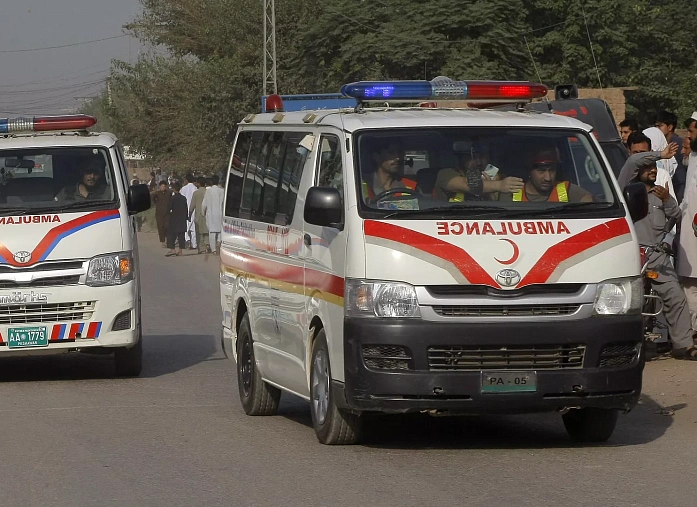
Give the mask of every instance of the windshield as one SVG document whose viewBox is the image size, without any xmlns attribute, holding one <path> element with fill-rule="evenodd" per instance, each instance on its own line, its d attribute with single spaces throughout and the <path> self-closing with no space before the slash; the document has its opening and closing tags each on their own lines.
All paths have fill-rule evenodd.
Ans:
<svg viewBox="0 0 697 507">
<path fill-rule="evenodd" d="M 385 217 L 407 215 L 411 218 L 432 218 L 435 213 L 468 216 L 490 213 L 503 215 L 538 216 L 546 213 L 573 214 L 600 214 L 604 216 L 620 216 L 623 211 L 619 204 L 607 170 L 586 133 L 582 131 L 557 129 L 513 128 L 422 128 L 366 131 L 356 134 L 357 183 L 362 203 L 359 209 L 364 216 Z"/>
<path fill-rule="evenodd" d="M 65 208 L 100 209 L 117 206 L 113 175 L 107 150 L 101 148 L 81 147 L 79 148 L 44 148 L 0 150 L 0 214 L 41 212 Z"/>
</svg>

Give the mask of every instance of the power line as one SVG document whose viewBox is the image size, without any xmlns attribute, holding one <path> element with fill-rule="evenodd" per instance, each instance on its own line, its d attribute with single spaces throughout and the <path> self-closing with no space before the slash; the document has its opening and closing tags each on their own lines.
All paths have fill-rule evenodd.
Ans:
<svg viewBox="0 0 697 507">
<path fill-rule="evenodd" d="M 15 89 L 37 84 L 46 84 L 61 81 L 70 81 L 80 79 L 110 71 L 112 68 L 108 68 L 86 74 L 77 75 L 77 73 L 92 69 L 96 67 L 100 67 L 104 64 L 99 62 L 99 64 L 76 70 L 67 77 L 70 74 L 64 74 L 56 76 L 52 76 L 20 83 L 8 84 L 0 84 L 0 89 Z"/>
<path fill-rule="evenodd" d="M 81 83 L 75 83 L 68 85 L 56 86 L 48 88 L 40 88 L 28 90 L 3 91 L 0 100 L 7 97 L 18 96 L 25 96 L 29 94 L 44 94 L 54 92 L 59 92 L 80 87 L 84 85 L 102 83 L 106 78 L 96 79 L 96 80 L 80 82 Z"/>
<path fill-rule="evenodd" d="M 69 44 L 53 46 L 33 48 L 18 49 L 6 50 L 0 50 L 0 54 L 16 53 L 29 52 L 39 51 L 72 47 L 105 41 L 117 39 L 130 36 L 128 34 L 123 34 L 121 35 L 92 40 Z"/>
</svg>

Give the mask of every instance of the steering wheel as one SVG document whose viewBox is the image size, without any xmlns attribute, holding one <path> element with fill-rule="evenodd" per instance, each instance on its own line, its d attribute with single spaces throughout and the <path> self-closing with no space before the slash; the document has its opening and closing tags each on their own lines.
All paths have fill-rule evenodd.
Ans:
<svg viewBox="0 0 697 507">
<path fill-rule="evenodd" d="M 373 199 L 375 203 L 393 195 L 400 194 L 407 194 L 415 196 L 419 199 L 424 197 L 421 193 L 416 190 L 404 187 L 405 188 L 395 188 L 386 190 L 376 195 Z"/>
<path fill-rule="evenodd" d="M 600 175 L 596 169 L 590 157 L 586 157 L 585 164 L 585 170 L 590 181 L 594 183 L 598 182 L 600 178 Z"/>
</svg>

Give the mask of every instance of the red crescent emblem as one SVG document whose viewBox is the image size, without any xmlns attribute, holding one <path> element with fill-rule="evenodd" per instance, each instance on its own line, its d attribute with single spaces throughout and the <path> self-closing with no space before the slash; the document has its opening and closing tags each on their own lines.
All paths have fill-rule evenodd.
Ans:
<svg viewBox="0 0 697 507">
<path fill-rule="evenodd" d="M 518 260 L 520 253 L 519 248 L 515 242 L 509 239 L 501 238 L 500 241 L 504 241 L 509 243 L 513 248 L 513 254 L 511 258 L 507 260 L 502 260 L 495 258 L 496 261 L 503 265 L 510 265 L 514 263 Z"/>
</svg>

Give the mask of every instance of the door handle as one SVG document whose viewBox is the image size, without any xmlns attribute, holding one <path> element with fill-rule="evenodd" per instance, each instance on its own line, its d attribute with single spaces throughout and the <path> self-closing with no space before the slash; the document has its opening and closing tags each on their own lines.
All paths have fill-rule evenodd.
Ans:
<svg viewBox="0 0 697 507">
<path fill-rule="evenodd" d="M 312 243 L 312 239 L 310 235 L 306 233 L 303 238 L 304 240 L 304 244 L 309 247 L 311 247 Z"/>
</svg>

